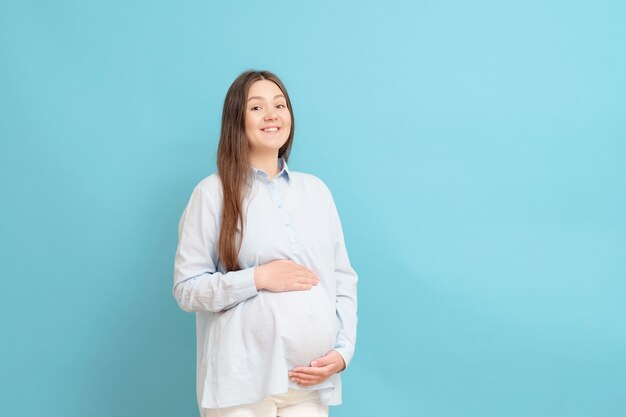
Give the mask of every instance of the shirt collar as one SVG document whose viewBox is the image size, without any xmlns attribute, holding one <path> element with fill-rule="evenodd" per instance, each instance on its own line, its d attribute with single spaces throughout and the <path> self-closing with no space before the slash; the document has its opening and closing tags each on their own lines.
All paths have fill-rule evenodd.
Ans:
<svg viewBox="0 0 626 417">
<path fill-rule="evenodd" d="M 287 163 L 283 157 L 277 159 L 277 164 L 279 172 L 276 176 L 276 178 L 284 176 L 287 181 L 291 180 L 290 179 L 290 175 L 289 170 Z M 255 176 L 261 176 L 266 178 L 270 178 L 269 177 L 266 172 L 253 166 L 252 167 Z"/>
</svg>

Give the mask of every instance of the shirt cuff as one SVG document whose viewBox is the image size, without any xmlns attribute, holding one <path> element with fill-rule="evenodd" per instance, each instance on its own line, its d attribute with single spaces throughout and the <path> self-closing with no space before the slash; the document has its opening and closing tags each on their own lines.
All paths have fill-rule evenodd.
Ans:
<svg viewBox="0 0 626 417">
<path fill-rule="evenodd" d="M 232 287 L 232 295 L 235 300 L 244 300 L 257 295 L 258 291 L 255 284 L 254 277 L 254 267 L 232 272 L 230 272 L 234 275 L 231 283 Z"/>
<path fill-rule="evenodd" d="M 342 372 L 347 369 L 352 358 L 354 351 L 354 349 L 348 346 L 342 345 L 337 345 L 332 349 L 338 352 L 342 357 L 344 361 L 346 366 L 341 372 Z"/>
</svg>

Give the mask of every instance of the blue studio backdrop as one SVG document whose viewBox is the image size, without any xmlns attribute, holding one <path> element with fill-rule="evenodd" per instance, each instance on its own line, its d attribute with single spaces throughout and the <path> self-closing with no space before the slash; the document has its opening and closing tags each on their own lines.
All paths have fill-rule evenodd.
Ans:
<svg viewBox="0 0 626 417">
<path fill-rule="evenodd" d="M 228 86 L 241 71 L 251 68 L 272 70 L 283 79 L 293 100 L 296 133 L 290 168 L 322 177 L 334 193 L 353 266 L 359 274 L 359 332 L 356 355 L 344 377 L 344 405 L 331 409 L 331 416 L 526 417 L 626 416 L 626 6 L 620 1 L 304 1 L 0 1 L 0 9 L 0 416 L 195 416 L 195 317 L 179 309 L 171 293 L 178 221 L 195 184 L 214 171 L 222 103 Z"/>
</svg>

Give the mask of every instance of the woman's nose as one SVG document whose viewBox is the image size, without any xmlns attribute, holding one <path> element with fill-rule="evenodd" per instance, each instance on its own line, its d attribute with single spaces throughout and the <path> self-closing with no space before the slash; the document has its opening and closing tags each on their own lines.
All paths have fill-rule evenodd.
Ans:
<svg viewBox="0 0 626 417">
<path fill-rule="evenodd" d="M 268 120 L 272 120 L 277 118 L 277 114 L 275 110 L 271 109 L 265 115 L 265 119 Z"/>
</svg>

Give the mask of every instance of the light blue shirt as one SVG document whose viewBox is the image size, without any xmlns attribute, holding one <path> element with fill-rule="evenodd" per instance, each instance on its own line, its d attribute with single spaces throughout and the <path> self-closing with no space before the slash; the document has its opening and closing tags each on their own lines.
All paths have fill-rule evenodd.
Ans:
<svg viewBox="0 0 626 417">
<path fill-rule="evenodd" d="M 252 167 L 252 183 L 243 203 L 245 221 L 242 245 L 238 258 L 241 270 L 226 272 L 219 261 L 218 244 L 222 206 L 222 187 L 217 173 L 206 177 L 195 187 L 179 222 L 179 241 L 175 259 L 173 294 L 182 310 L 196 313 L 197 349 L 197 395 L 199 408 L 219 408 L 257 402 L 269 395 L 284 393 L 289 389 L 318 390 L 322 404 L 336 405 L 341 403 L 341 376 L 337 374 L 313 387 L 303 387 L 289 380 L 288 372 L 296 366 L 308 366 L 310 362 L 334 349 L 340 353 L 348 366 L 354 352 L 357 322 L 357 275 L 349 262 L 340 221 L 331 193 L 321 179 L 309 174 L 290 171 L 284 160 L 278 159 L 279 174 L 272 179 L 263 171 Z M 316 272 L 321 282 L 308 291 L 273 292 L 255 289 L 254 268 L 276 259 L 290 259 Z"/>
</svg>

